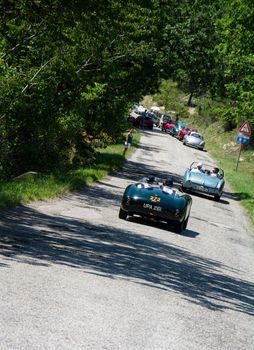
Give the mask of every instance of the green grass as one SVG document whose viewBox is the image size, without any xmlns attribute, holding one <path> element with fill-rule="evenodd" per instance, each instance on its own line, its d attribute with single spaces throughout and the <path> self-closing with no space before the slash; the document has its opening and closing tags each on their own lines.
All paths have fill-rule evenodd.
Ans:
<svg viewBox="0 0 254 350">
<path fill-rule="evenodd" d="M 52 198 L 80 188 L 85 185 L 101 179 L 108 175 L 113 170 L 117 169 L 124 161 L 123 153 L 124 145 L 123 141 L 117 144 L 109 146 L 104 149 L 98 150 L 96 160 L 93 165 L 87 168 L 82 168 L 66 172 L 57 172 L 48 176 L 44 175 L 30 176 L 18 181 L 0 182 L 0 209 L 4 209 L 14 207 L 18 205 L 27 203 L 32 201 Z M 134 135 L 132 147 L 128 150 L 126 156 L 127 158 L 133 151 L 140 139 L 140 134 L 136 131 Z"/>
<path fill-rule="evenodd" d="M 224 133 L 220 123 L 212 123 L 206 126 L 196 117 L 194 118 L 191 117 L 185 120 L 189 125 L 193 125 L 203 132 L 206 142 L 206 148 L 208 151 L 217 162 L 220 167 L 225 171 L 225 180 L 229 183 L 232 190 L 237 197 L 240 203 L 246 208 L 253 226 L 254 226 L 254 150 L 245 146 L 241 153 L 237 171 L 236 168 L 237 161 L 239 154 L 240 144 L 236 143 L 237 130 L 232 130 L 234 131 Z"/>
</svg>

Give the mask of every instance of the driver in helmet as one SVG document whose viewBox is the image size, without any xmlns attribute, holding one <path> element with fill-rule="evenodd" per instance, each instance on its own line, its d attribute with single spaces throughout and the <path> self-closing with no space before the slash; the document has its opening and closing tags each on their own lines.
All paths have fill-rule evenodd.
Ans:
<svg viewBox="0 0 254 350">
<path fill-rule="evenodd" d="M 214 167 L 211 173 L 211 176 L 215 177 L 219 177 L 219 168 L 218 167 Z"/>
<path fill-rule="evenodd" d="M 147 188 L 151 188 L 153 184 L 154 184 L 156 180 L 154 176 L 150 175 L 148 176 L 144 179 L 144 187 Z"/>
<path fill-rule="evenodd" d="M 200 173 L 204 173 L 203 166 L 203 165 L 200 161 L 196 166 L 196 167 L 191 169 L 191 172 Z"/>
<path fill-rule="evenodd" d="M 172 189 L 173 185 L 173 178 L 171 177 L 169 177 L 165 179 L 163 183 L 162 190 L 164 192 L 170 194 L 174 194 L 175 191 Z"/>
</svg>

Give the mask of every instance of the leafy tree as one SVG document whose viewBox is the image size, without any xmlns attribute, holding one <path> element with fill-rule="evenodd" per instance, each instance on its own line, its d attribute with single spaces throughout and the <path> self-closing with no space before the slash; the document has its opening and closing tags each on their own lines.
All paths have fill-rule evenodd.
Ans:
<svg viewBox="0 0 254 350">
<path fill-rule="evenodd" d="M 94 147 L 117 138 L 124 128 L 126 112 L 130 102 L 142 96 L 145 92 L 154 90 L 157 85 L 158 66 L 156 56 L 158 39 L 157 4 L 149 1 L 110 1 L 32 1 L 22 0 L 18 2 L 4 1 L 2 6 L 0 30 L 0 44 L 1 70 L 0 85 L 2 89 L 0 113 L 1 152 L 0 161 L 2 171 L 9 175 L 32 169 L 44 171 L 52 170 L 56 167 L 88 162 L 91 158 Z"/>
<path fill-rule="evenodd" d="M 160 85 L 158 93 L 156 93 L 153 97 L 154 100 L 159 104 L 165 106 L 166 111 L 170 111 L 172 110 L 181 115 L 186 115 L 187 113 L 187 109 L 185 105 L 186 101 L 186 96 L 180 88 L 179 90 L 177 83 L 172 81 L 173 80 L 162 80 L 161 84 Z"/>
<path fill-rule="evenodd" d="M 218 14 L 217 2 L 204 1 L 195 1 L 191 3 L 187 1 L 182 1 L 173 9 L 173 18 L 170 14 L 170 20 L 166 26 L 164 33 L 165 43 L 168 47 L 168 54 L 173 57 L 171 69 L 171 77 L 178 82 L 180 87 L 185 91 L 189 93 L 188 105 L 191 105 L 192 98 L 194 94 L 198 95 L 208 90 L 214 75 L 215 63 L 213 52 L 214 47 L 217 41 L 215 29 L 215 20 Z"/>
<path fill-rule="evenodd" d="M 253 123 L 254 121 L 253 112 L 254 98 L 254 34 L 253 30 L 254 16 L 253 1 L 233 0 L 224 1 L 224 7 L 225 11 L 223 17 L 217 21 L 217 32 L 220 40 L 216 48 L 217 56 L 217 61 L 222 70 L 219 72 L 216 87 L 218 92 L 231 99 L 232 103 L 227 112 L 229 121 L 233 126 L 239 123 L 245 119 L 249 119 Z M 223 82 L 223 89 L 220 87 Z"/>
</svg>

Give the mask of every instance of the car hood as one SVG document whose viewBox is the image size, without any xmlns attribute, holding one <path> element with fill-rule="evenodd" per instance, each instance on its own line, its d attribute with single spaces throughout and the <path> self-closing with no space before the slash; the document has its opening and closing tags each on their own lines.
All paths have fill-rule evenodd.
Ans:
<svg viewBox="0 0 254 350">
<path fill-rule="evenodd" d="M 204 142 L 204 141 L 198 138 L 192 136 L 188 136 L 186 139 L 188 143 L 189 142 L 195 144 L 200 144 Z"/>
<path fill-rule="evenodd" d="M 221 180 L 219 178 L 212 176 L 204 174 L 195 173 L 189 172 L 188 180 L 195 184 L 213 188 L 216 188 Z"/>
</svg>

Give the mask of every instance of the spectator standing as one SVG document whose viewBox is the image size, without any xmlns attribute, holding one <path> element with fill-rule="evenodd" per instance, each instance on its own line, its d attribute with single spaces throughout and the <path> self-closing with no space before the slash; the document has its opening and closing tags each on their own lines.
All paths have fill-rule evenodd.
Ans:
<svg viewBox="0 0 254 350">
<path fill-rule="evenodd" d="M 124 157 L 127 151 L 131 146 L 133 138 L 133 128 L 132 128 L 128 130 L 125 141 L 125 145 L 123 155 Z"/>
<path fill-rule="evenodd" d="M 141 129 L 144 129 L 144 125 L 145 119 L 147 112 L 146 108 L 145 111 L 141 113 L 141 118 L 140 125 Z"/>
</svg>

